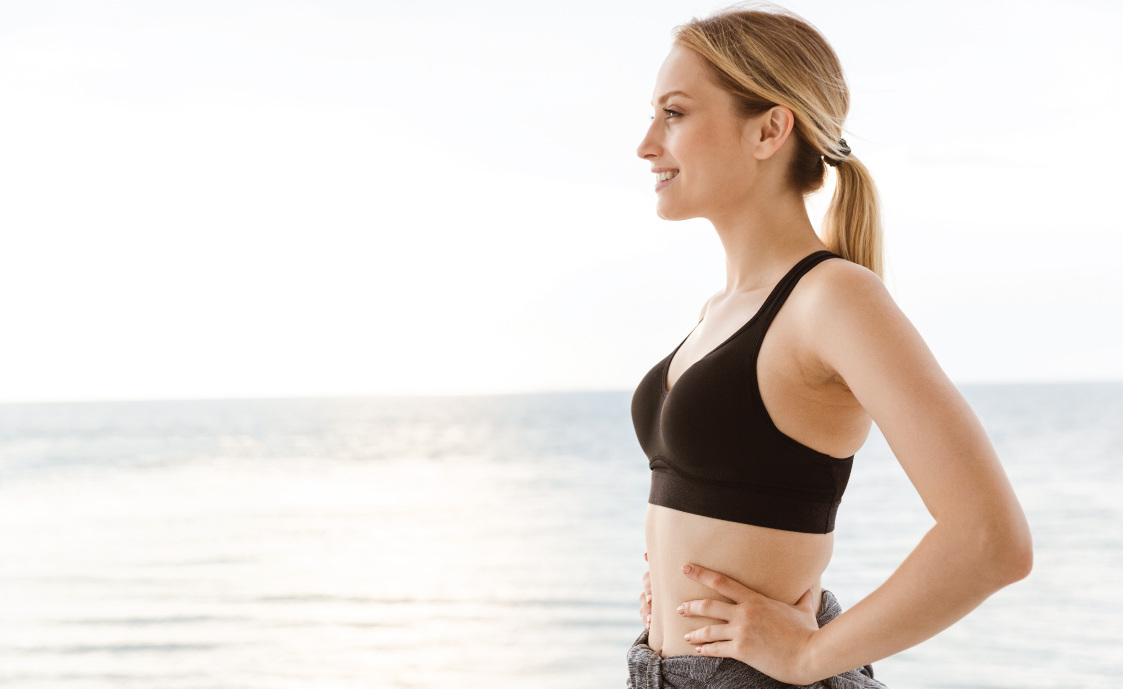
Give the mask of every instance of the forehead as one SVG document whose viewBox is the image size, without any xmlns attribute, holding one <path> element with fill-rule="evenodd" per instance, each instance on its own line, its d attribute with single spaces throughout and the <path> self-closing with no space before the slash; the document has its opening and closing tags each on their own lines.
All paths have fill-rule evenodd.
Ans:
<svg viewBox="0 0 1123 689">
<path fill-rule="evenodd" d="M 679 45 L 673 45 L 657 74 L 652 103 L 656 106 L 666 94 L 676 91 L 684 92 L 689 98 L 696 99 L 710 97 L 721 91 L 711 80 L 708 67 L 702 58 L 693 50 Z"/>
</svg>

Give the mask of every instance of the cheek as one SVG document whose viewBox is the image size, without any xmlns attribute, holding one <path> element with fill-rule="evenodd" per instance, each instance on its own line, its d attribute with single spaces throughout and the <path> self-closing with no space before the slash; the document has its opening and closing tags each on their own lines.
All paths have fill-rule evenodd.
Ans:
<svg viewBox="0 0 1123 689">
<path fill-rule="evenodd" d="M 739 143 L 719 134 L 710 128 L 700 126 L 681 133 L 680 140 L 676 142 L 676 157 L 687 174 L 686 179 L 694 189 L 695 193 L 705 193 L 705 189 L 716 184 L 720 185 L 724 180 L 736 176 L 736 170 L 739 166 Z"/>
</svg>

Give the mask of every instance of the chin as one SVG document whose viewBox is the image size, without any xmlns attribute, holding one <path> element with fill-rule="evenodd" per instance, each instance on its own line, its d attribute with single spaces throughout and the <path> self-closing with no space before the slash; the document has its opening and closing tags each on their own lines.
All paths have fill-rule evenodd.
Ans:
<svg viewBox="0 0 1123 689">
<path fill-rule="evenodd" d="M 656 214 L 661 219 L 669 221 L 677 221 L 689 219 L 698 216 L 695 214 L 691 214 L 687 212 L 682 208 L 670 203 L 660 200 L 656 205 Z"/>
</svg>

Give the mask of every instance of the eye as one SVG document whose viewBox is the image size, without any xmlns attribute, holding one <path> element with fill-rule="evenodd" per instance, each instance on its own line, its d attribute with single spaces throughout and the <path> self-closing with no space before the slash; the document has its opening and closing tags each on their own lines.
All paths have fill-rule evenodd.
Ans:
<svg viewBox="0 0 1123 689">
<path fill-rule="evenodd" d="M 663 112 L 667 114 L 668 119 L 675 117 L 682 116 L 682 113 L 669 108 L 664 108 Z M 649 120 L 653 121 L 655 120 L 655 116 L 651 116 Z"/>
</svg>

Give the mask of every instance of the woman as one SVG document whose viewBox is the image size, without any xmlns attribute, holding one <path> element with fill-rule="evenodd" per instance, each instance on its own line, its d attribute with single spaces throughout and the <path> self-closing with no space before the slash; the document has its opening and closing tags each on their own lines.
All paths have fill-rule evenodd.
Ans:
<svg viewBox="0 0 1123 689">
<path fill-rule="evenodd" d="M 636 433 L 653 470 L 646 524 L 649 571 L 641 601 L 646 630 L 629 651 L 630 687 L 755 687 L 796 685 L 878 687 L 870 664 L 929 638 L 958 620 L 999 589 L 1028 575 L 1032 564 L 1031 538 L 1025 516 L 981 424 L 882 284 L 878 205 L 872 178 L 840 136 L 850 100 L 839 61 L 823 36 L 796 15 L 775 7 L 765 10 L 732 9 L 676 28 L 674 45 L 658 73 L 653 102 L 657 113 L 637 152 L 656 175 L 657 214 L 668 221 L 700 217 L 711 221 L 726 251 L 726 286 L 703 306 L 695 329 L 639 383 L 631 404 Z M 856 453 L 875 420 L 937 523 L 887 581 L 844 614 L 820 580 L 832 554 L 834 519 Z M 808 217 L 804 197 L 824 185 L 827 165 L 836 168 L 837 185 L 819 238 Z"/>
</svg>

